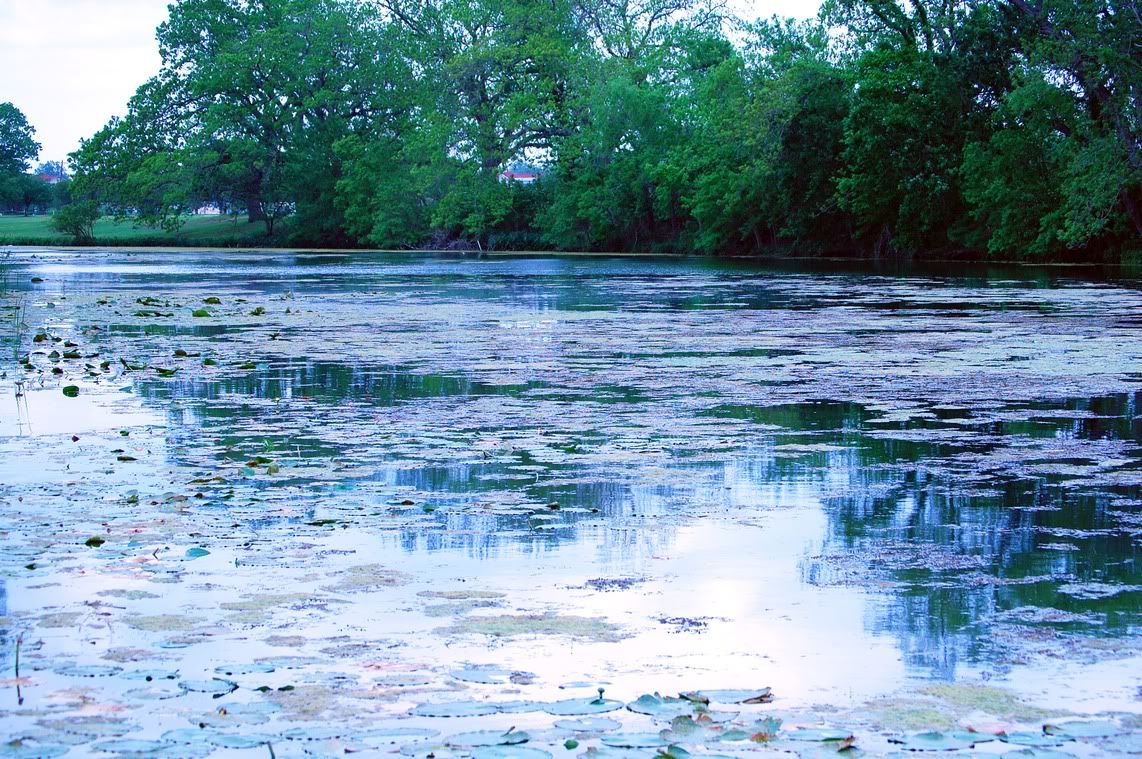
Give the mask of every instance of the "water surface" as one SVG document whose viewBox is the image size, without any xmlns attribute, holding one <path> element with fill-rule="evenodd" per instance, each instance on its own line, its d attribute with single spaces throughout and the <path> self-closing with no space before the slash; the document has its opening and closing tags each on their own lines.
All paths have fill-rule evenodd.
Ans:
<svg viewBox="0 0 1142 759">
<path fill-rule="evenodd" d="M 655 259 L 459 259 L 410 256 L 116 252 L 83 253 L 14 251 L 0 263 L 6 339 L 0 364 L 0 581 L 7 607 L 0 633 L 9 672 L 21 640 L 22 704 L 11 694 L 13 732 L 51 729 L 45 718 L 83 719 L 95 705 L 117 704 L 148 715 L 129 735 L 153 739 L 218 707 L 213 695 L 182 687 L 143 695 L 125 673 L 160 667 L 191 683 L 230 673 L 240 688 L 225 699 L 274 706 L 273 726 L 404 718 L 413 704 L 454 699 L 560 699 L 602 683 L 617 699 L 700 688 L 773 687 L 779 707 L 865 710 L 905 693 L 932 700 L 936 684 L 997 686 L 1045 709 L 1093 712 L 1137 710 L 1142 483 L 1142 293 L 1137 280 L 1069 269 L 871 270 Z M 531 673 L 528 682 L 473 685 L 448 674 L 467 664 Z M 72 667 L 120 668 L 86 677 Z"/>
</svg>

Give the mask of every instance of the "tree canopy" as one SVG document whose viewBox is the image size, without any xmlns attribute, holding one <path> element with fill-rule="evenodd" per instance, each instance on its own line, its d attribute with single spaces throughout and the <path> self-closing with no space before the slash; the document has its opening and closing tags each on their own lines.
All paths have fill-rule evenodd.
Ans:
<svg viewBox="0 0 1142 759">
<path fill-rule="evenodd" d="M 71 156 L 76 197 L 133 218 L 173 228 L 190 211 L 208 204 L 264 222 L 267 233 L 296 242 L 392 247 L 451 246 L 743 253 L 768 251 L 1043 256 L 1122 249 L 1142 237 L 1142 118 L 1138 109 L 1142 20 L 1135 0 L 827 0 L 817 20 L 740 22 L 717 0 L 180 0 L 156 34 L 163 67 L 135 93 L 124 118 L 114 119 Z"/>
<path fill-rule="evenodd" d="M 0 210 L 7 212 L 28 213 L 35 208 L 45 208 L 52 202 L 53 194 L 51 187 L 34 176 L 26 173 L 39 154 L 40 144 L 34 139 L 35 129 L 28 122 L 24 114 L 11 102 L 0 103 Z"/>
</svg>

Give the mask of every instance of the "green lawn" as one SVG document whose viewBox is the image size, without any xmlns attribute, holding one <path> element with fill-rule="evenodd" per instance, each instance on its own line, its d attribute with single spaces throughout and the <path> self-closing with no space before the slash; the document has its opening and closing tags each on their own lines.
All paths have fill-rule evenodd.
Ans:
<svg viewBox="0 0 1142 759">
<path fill-rule="evenodd" d="M 94 225 L 95 245 L 147 244 L 152 245 L 233 245 L 245 242 L 252 242 L 264 235 L 265 227 L 261 222 L 249 223 L 242 217 L 219 216 L 187 216 L 183 225 L 174 233 L 144 226 L 137 226 L 128 221 L 117 222 L 111 217 L 104 217 Z M 67 244 L 70 238 L 52 230 L 49 223 L 50 216 L 0 215 L 0 244 Z"/>
</svg>

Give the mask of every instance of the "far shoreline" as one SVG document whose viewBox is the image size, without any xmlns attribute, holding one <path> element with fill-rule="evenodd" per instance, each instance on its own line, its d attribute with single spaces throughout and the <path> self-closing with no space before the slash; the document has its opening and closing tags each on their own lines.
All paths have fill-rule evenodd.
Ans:
<svg viewBox="0 0 1142 759">
<path fill-rule="evenodd" d="M 1142 263 L 1128 260 L 1106 261 L 1033 261 L 1022 259 L 994 259 L 975 256 L 926 258 L 913 255 L 875 257 L 864 255 L 717 255 L 628 251 L 579 251 L 414 249 L 290 247 L 270 247 L 260 246 L 238 247 L 199 245 L 154 246 L 121 244 L 79 246 L 63 244 L 0 244 L 0 253 L 45 251 L 111 253 L 183 253 L 187 252 L 233 254 L 288 255 L 423 255 L 459 258 L 567 258 L 598 259 L 615 258 L 712 261 L 754 263 L 810 263 L 877 264 L 889 266 L 965 265 L 969 266 L 996 265 L 1032 268 L 1093 268 L 1138 269 Z"/>
</svg>

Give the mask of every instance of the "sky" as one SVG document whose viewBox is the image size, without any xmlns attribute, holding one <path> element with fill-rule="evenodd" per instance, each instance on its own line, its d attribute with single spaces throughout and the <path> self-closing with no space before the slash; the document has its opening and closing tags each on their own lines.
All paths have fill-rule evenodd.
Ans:
<svg viewBox="0 0 1142 759">
<path fill-rule="evenodd" d="M 77 149 L 81 140 L 95 134 L 112 116 L 125 114 L 127 102 L 138 86 L 158 71 L 160 61 L 154 36 L 155 29 L 167 16 L 168 0 L 0 0 L 0 102 L 13 102 L 36 130 L 36 138 L 42 145 L 39 161 L 66 160 L 67 154 Z M 730 0 L 743 17 L 793 16 L 806 17 L 815 15 L 820 0 Z"/>
</svg>

